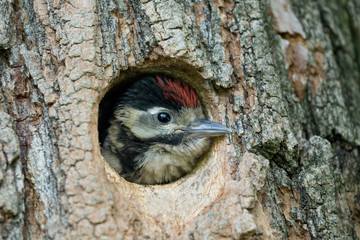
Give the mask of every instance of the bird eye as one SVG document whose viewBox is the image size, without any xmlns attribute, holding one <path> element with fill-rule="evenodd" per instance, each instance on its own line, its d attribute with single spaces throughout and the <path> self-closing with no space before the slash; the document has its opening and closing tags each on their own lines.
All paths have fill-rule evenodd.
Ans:
<svg viewBox="0 0 360 240">
<path fill-rule="evenodd" d="M 167 124 L 168 123 L 172 120 L 172 116 L 168 113 L 166 112 L 162 112 L 158 114 L 157 117 L 158 121 L 163 124 Z"/>
</svg>

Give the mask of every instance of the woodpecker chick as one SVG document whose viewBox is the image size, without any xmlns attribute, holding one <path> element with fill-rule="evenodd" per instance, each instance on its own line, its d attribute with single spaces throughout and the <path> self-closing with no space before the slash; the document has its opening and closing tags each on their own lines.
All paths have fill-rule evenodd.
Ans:
<svg viewBox="0 0 360 240">
<path fill-rule="evenodd" d="M 112 120 L 103 144 L 102 155 L 107 160 L 111 167 L 128 181 L 144 184 L 156 184 L 167 183 L 178 179 L 191 171 L 195 166 L 199 158 L 209 149 L 211 142 L 210 137 L 225 135 L 229 130 L 225 127 L 217 123 L 205 120 L 200 101 L 195 91 L 188 85 L 180 81 L 160 76 L 153 77 L 149 76 L 141 79 L 128 88 L 120 98 L 115 108 Z"/>
</svg>

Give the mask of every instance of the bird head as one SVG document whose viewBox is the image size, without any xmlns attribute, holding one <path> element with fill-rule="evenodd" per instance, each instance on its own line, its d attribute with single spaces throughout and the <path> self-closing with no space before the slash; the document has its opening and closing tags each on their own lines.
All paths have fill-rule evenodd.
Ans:
<svg viewBox="0 0 360 240">
<path fill-rule="evenodd" d="M 103 146 L 103 155 L 113 168 L 129 181 L 145 184 L 153 184 L 164 183 L 176 180 L 193 169 L 201 155 L 209 149 L 211 142 L 210 137 L 225 135 L 230 130 L 222 125 L 205 119 L 199 98 L 195 90 L 185 83 L 172 79 L 160 76 L 154 77 L 145 77 L 136 82 L 120 97 Z"/>
</svg>

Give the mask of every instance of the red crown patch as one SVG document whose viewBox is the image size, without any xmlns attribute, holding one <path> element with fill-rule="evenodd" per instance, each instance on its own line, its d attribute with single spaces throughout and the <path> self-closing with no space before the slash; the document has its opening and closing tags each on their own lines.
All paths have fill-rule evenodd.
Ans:
<svg viewBox="0 0 360 240">
<path fill-rule="evenodd" d="M 179 104 L 184 107 L 186 107 L 195 108 L 200 107 L 200 101 L 195 90 L 185 83 L 181 82 L 177 79 L 173 80 L 165 77 L 156 76 L 156 82 L 159 87 L 163 90 L 163 95 L 164 93 L 165 100 L 172 101 Z"/>
</svg>

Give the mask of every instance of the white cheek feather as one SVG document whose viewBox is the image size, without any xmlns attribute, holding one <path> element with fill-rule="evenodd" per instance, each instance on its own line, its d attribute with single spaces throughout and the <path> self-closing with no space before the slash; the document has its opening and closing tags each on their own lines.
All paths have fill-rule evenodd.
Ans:
<svg viewBox="0 0 360 240">
<path fill-rule="evenodd" d="M 117 115 L 119 120 L 121 120 L 125 126 L 129 128 L 130 130 L 136 137 L 145 139 L 146 138 L 151 138 L 156 136 L 157 134 L 157 130 L 152 127 L 142 124 L 138 123 L 143 115 L 148 114 L 144 111 L 143 111 L 131 108 L 123 108 Z"/>
<path fill-rule="evenodd" d="M 165 125 L 161 125 L 155 122 L 152 118 L 154 118 L 148 113 L 154 114 L 160 111 L 164 111 L 163 108 L 153 108 L 148 111 L 144 111 L 132 108 L 125 108 L 117 113 L 117 119 L 121 120 L 125 126 L 129 128 L 132 133 L 137 137 L 141 139 L 146 139 L 153 138 L 159 135 L 159 133 L 166 134 L 171 134 L 175 126 L 172 124 Z M 145 123 L 141 121 L 142 118 L 149 121 Z"/>
<path fill-rule="evenodd" d="M 152 128 L 148 128 L 139 126 L 133 126 L 130 130 L 135 136 L 141 139 L 147 139 L 152 138 L 157 136 L 157 132 L 156 129 Z"/>
</svg>

